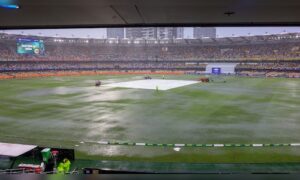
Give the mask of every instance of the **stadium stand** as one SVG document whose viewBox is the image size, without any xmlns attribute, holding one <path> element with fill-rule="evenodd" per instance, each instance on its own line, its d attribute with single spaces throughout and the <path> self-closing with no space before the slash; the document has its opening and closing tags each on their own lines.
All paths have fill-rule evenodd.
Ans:
<svg viewBox="0 0 300 180">
<path fill-rule="evenodd" d="M 20 35 L 6 34 L 2 33 L 0 36 L 0 69 L 2 77 L 11 77 L 11 73 L 29 72 L 62 71 L 121 71 L 125 72 L 132 71 L 162 71 L 205 72 L 206 64 L 214 62 L 231 63 L 238 63 L 235 70 L 238 75 L 253 76 L 261 75 L 271 77 L 277 76 L 282 77 L 300 77 L 300 34 L 296 33 L 288 34 L 223 38 L 185 39 L 167 39 L 163 40 L 149 39 L 93 39 L 63 38 L 30 36 L 29 38 L 44 40 L 46 50 L 44 55 L 21 55 L 16 53 L 16 42 L 18 38 L 28 38 L 28 36 Z"/>
</svg>

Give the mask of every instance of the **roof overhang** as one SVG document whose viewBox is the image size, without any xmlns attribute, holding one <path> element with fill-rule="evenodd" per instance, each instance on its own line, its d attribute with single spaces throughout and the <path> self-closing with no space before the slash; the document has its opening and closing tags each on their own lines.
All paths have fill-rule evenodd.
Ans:
<svg viewBox="0 0 300 180">
<path fill-rule="evenodd" d="M 0 142 L 0 156 L 6 156 L 13 157 L 17 157 L 30 151 L 37 147 L 36 145 L 30 145 L 18 144 L 4 143 Z"/>
<path fill-rule="evenodd" d="M 252 26 L 267 25 L 271 26 L 286 25 L 300 25 L 300 1 L 294 0 L 83 0 L 25 0 L 27 1 L 15 0 L 20 7 L 19 9 L 6 9 L 0 8 L 0 28 L 48 28 L 87 27 L 142 26 Z"/>
</svg>

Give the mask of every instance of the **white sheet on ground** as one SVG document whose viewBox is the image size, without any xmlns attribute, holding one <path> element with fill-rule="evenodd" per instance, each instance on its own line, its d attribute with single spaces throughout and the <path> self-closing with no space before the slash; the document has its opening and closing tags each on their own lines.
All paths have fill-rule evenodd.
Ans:
<svg viewBox="0 0 300 180">
<path fill-rule="evenodd" d="M 157 79 L 152 79 L 150 80 L 138 80 L 125 82 L 113 83 L 104 85 L 104 86 L 113 87 L 133 88 L 142 89 L 154 89 L 158 88 L 160 90 L 167 90 L 180 87 L 189 85 L 197 83 L 200 83 L 197 81 L 177 80 L 173 80 Z"/>
</svg>

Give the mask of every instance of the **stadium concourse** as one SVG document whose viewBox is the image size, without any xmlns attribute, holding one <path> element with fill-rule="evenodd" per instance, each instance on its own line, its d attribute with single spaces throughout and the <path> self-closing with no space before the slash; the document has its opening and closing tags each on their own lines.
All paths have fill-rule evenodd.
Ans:
<svg viewBox="0 0 300 180">
<path fill-rule="evenodd" d="M 60 38 L 35 36 L 15 35 L 2 33 L 0 36 L 0 78 L 4 79 L 11 78 L 18 78 L 42 76 L 94 74 L 101 72 L 117 72 L 124 73 L 129 72 L 152 73 L 156 71 L 169 72 L 205 73 L 207 66 L 211 63 L 235 63 L 236 65 L 234 70 L 236 74 L 243 76 L 289 77 L 294 78 L 300 77 L 300 34 L 296 33 L 257 36 L 237 37 L 194 39 L 168 39 L 164 40 L 148 39 L 98 39 Z M 42 55 L 21 55 L 16 52 L 16 41 L 20 38 L 30 38 L 42 40 L 45 44 L 45 53 Z"/>
</svg>

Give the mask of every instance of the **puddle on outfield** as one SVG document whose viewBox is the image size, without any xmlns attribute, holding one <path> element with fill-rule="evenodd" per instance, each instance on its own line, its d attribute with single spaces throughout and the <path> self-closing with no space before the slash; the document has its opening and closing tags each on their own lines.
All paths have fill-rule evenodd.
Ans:
<svg viewBox="0 0 300 180">
<path fill-rule="evenodd" d="M 58 88 L 44 89 L 40 89 L 29 91 L 27 91 L 21 94 L 23 96 L 28 97 L 35 96 L 39 96 L 56 95 L 65 95 L 79 93 L 85 92 L 93 90 L 95 90 L 95 87 L 83 87 L 85 88 L 79 87 L 71 87 L 73 88 L 67 87 L 56 87 Z"/>
<path fill-rule="evenodd" d="M 128 81 L 137 80 L 141 80 L 145 78 L 142 76 L 135 76 L 125 77 L 121 78 L 120 76 L 117 80 L 114 76 L 108 77 L 110 76 L 107 76 L 105 77 L 110 79 L 101 80 L 101 77 L 100 77 L 96 80 L 85 80 L 82 82 L 89 84 L 93 84 L 91 85 L 95 84 L 96 81 L 99 80 L 104 84 L 107 84 L 121 82 Z"/>
<path fill-rule="evenodd" d="M 58 88 L 44 89 L 39 89 L 25 92 L 20 95 L 22 97 L 39 97 L 43 96 L 60 95 L 67 95 L 78 94 L 82 95 L 80 101 L 84 101 L 88 102 L 95 101 L 110 101 L 119 100 L 125 98 L 127 99 L 129 97 L 135 99 L 140 99 L 139 94 L 136 94 L 137 89 L 123 89 L 107 87 L 56 87 Z M 109 90 L 111 91 L 106 91 Z"/>
</svg>

